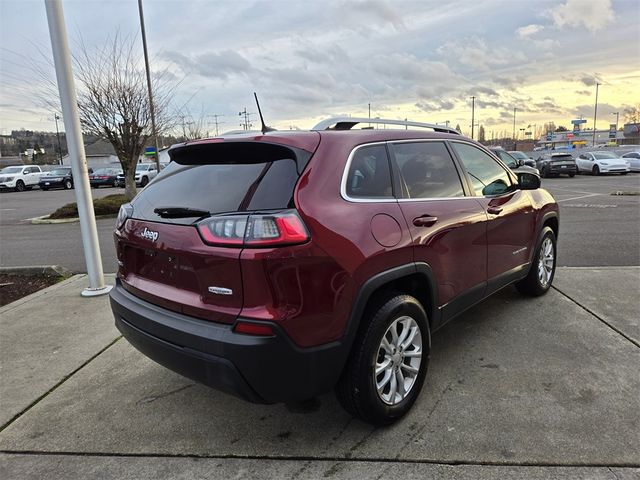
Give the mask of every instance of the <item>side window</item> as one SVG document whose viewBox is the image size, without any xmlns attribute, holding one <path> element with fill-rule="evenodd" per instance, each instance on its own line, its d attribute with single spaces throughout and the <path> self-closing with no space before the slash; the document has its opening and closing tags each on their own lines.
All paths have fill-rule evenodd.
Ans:
<svg viewBox="0 0 640 480">
<path fill-rule="evenodd" d="M 407 198 L 436 198 L 464 196 L 462 184 L 453 160 L 443 142 L 424 142 L 406 143 L 392 144 L 394 158 L 400 174 L 403 196 Z"/>
<path fill-rule="evenodd" d="M 451 144 L 462 162 L 471 180 L 474 189 L 477 195 L 482 196 L 492 196 L 504 194 L 512 189 L 512 184 L 509 176 L 502 166 L 500 165 L 487 154 L 475 146 L 456 142 L 452 142 Z"/>
<path fill-rule="evenodd" d="M 517 165 L 513 158 L 507 153 L 499 150 L 495 153 L 497 153 L 499 157 L 508 167 L 513 168 L 517 167 Z"/>
<path fill-rule="evenodd" d="M 352 159 L 347 177 L 346 188 L 346 192 L 349 197 L 358 198 L 393 198 L 388 157 L 386 149 L 384 145 L 373 145 L 359 148 L 355 153 Z"/>
</svg>

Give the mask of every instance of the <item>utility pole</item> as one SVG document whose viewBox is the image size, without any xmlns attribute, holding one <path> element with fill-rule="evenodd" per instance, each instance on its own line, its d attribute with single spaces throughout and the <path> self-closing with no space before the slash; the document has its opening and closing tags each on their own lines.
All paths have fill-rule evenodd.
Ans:
<svg viewBox="0 0 640 480">
<path fill-rule="evenodd" d="M 516 113 L 517 109 L 518 108 L 514 107 L 513 116 L 513 132 L 512 136 L 514 140 L 514 150 L 518 151 L 517 150 L 516 128 Z"/>
<path fill-rule="evenodd" d="M 599 86 L 603 84 L 600 83 L 596 83 L 596 92 L 595 101 L 594 116 L 593 135 L 592 146 L 595 147 L 596 143 L 596 126 L 597 112 L 598 98 L 598 94 Z"/>
<path fill-rule="evenodd" d="M 474 137 L 474 127 L 475 121 L 474 117 L 475 103 L 475 96 L 471 96 L 470 98 L 472 99 L 472 113 L 471 132 L 471 138 L 473 141 Z"/>
<path fill-rule="evenodd" d="M 62 154 L 60 138 L 58 126 L 58 121 L 60 118 L 58 114 L 54 112 L 54 116 L 56 127 L 56 131 L 57 139 L 59 154 L 59 164 L 63 166 L 63 158 Z"/>
<path fill-rule="evenodd" d="M 617 146 L 618 141 L 617 143 L 618 122 L 619 124 L 619 112 L 613 112 L 612 115 L 615 114 L 616 116 L 616 129 L 615 127 L 616 133 L 615 142 Z"/>
<path fill-rule="evenodd" d="M 143 11 L 142 0 L 138 0 L 139 14 L 144 55 L 148 93 L 150 108 L 150 112 L 152 127 L 152 133 L 154 144 L 156 151 L 156 163 L 157 171 L 160 172 L 160 167 L 159 152 L 155 116 L 155 109 L 153 99 L 148 56 L 145 27 Z"/>
<path fill-rule="evenodd" d="M 213 117 L 214 118 L 214 122 L 213 123 L 215 126 L 215 135 L 216 137 L 219 136 L 219 125 L 224 123 L 226 122 L 220 122 L 218 121 L 218 117 L 221 117 L 225 115 L 213 114 L 213 115 L 209 115 L 209 117 Z M 208 124 L 211 125 L 211 123 Z"/>
<path fill-rule="evenodd" d="M 80 123 L 76 92 L 61 0 L 45 0 L 45 5 L 60 98 L 70 160 L 74 182 L 76 199 L 82 239 L 89 283 L 88 287 L 81 292 L 82 296 L 95 296 L 108 293 L 112 287 L 105 285 L 90 185 L 89 183 L 83 139 Z"/>
<path fill-rule="evenodd" d="M 239 112 L 239 116 L 244 116 L 244 122 L 239 125 L 242 126 L 244 130 L 249 130 L 252 125 L 250 122 L 250 116 L 254 114 L 253 113 L 247 112 L 246 106 L 243 110 L 243 111 Z"/>
</svg>

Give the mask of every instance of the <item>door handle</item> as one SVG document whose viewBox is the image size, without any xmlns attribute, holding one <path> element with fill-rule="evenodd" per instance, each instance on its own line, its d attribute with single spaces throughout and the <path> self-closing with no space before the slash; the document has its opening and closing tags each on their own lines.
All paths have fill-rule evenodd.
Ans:
<svg viewBox="0 0 640 480">
<path fill-rule="evenodd" d="M 421 227 L 427 227 L 431 226 L 436 223 L 438 219 L 437 217 L 425 215 L 425 216 L 418 217 L 413 219 L 413 222 L 414 226 Z"/>
<path fill-rule="evenodd" d="M 503 209 L 502 207 L 490 206 L 487 208 L 487 212 L 491 214 L 497 215 L 501 213 Z"/>
</svg>

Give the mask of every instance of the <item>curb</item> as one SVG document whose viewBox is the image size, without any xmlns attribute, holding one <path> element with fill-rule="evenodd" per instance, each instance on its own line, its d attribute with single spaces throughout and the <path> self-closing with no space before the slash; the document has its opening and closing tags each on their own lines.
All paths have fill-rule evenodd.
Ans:
<svg viewBox="0 0 640 480">
<path fill-rule="evenodd" d="M 0 273 L 7 274 L 12 274 L 30 276 L 38 276 L 42 275 L 54 277 L 69 277 L 73 274 L 68 270 L 61 266 L 55 265 L 51 266 L 27 266 L 5 267 L 0 267 Z"/>
<path fill-rule="evenodd" d="M 32 224 L 55 224 L 74 223 L 79 222 L 79 218 L 77 217 L 57 219 L 50 219 L 48 214 L 44 216 L 42 216 L 26 219 Z M 106 215 L 99 215 L 95 216 L 95 219 L 116 218 L 118 214 L 110 214 Z"/>
</svg>

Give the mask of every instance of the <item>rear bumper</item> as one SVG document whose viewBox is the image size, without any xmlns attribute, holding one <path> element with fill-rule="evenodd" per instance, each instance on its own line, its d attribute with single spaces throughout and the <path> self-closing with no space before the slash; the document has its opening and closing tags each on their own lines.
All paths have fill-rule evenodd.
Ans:
<svg viewBox="0 0 640 480">
<path fill-rule="evenodd" d="M 125 290 L 118 279 L 110 295 L 111 306 L 117 327 L 126 339 L 138 350 L 156 362 L 184 376 L 214 388 L 255 403 L 273 403 L 307 399 L 332 389 L 339 377 L 348 353 L 348 348 L 345 343 L 337 342 L 313 348 L 301 349 L 294 345 L 282 330 L 276 325 L 272 325 L 276 335 L 269 338 L 233 333 L 232 326 L 198 319 L 167 310 L 140 299 Z"/>
<path fill-rule="evenodd" d="M 47 180 L 47 181 L 41 180 L 37 185 L 41 188 L 55 188 L 64 187 L 64 184 L 65 180 L 59 180 L 51 181 Z"/>
<path fill-rule="evenodd" d="M 547 166 L 549 173 L 554 174 L 571 174 L 571 173 L 575 174 L 577 171 L 577 167 L 578 166 L 574 165 L 563 166 L 550 164 L 551 165 Z"/>
</svg>

